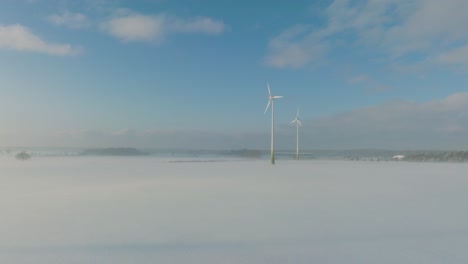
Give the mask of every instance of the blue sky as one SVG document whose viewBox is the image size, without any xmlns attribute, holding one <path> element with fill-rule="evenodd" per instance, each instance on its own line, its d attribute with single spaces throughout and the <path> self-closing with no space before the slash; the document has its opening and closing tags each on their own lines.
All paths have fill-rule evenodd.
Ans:
<svg viewBox="0 0 468 264">
<path fill-rule="evenodd" d="M 26 0 L 0 2 L 0 146 L 59 146 L 68 147 L 109 146 L 215 148 L 269 148 L 269 115 L 262 114 L 267 101 L 266 83 L 270 82 L 273 93 L 286 97 L 276 103 L 277 145 L 281 148 L 294 148 L 295 129 L 289 125 L 299 106 L 304 126 L 301 133 L 303 148 L 356 148 L 463 149 L 468 147 L 468 77 L 468 31 L 467 2 L 463 0 L 438 1 L 434 0 L 368 0 L 278 1 L 265 6 L 265 2 L 235 1 L 157 1 Z"/>
</svg>

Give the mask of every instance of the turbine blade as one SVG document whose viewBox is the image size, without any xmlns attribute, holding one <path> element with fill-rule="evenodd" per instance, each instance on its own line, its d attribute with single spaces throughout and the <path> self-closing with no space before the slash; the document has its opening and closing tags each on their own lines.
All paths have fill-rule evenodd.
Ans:
<svg viewBox="0 0 468 264">
<path fill-rule="evenodd" d="M 272 96 L 273 99 L 276 99 L 283 98 L 283 96 Z"/>
<path fill-rule="evenodd" d="M 271 91 L 268 83 L 267 82 L 267 87 L 269 95 L 270 98 L 271 96 Z"/>
<path fill-rule="evenodd" d="M 299 114 L 299 107 L 296 115 L 296 118 L 298 118 Z"/>
<path fill-rule="evenodd" d="M 289 123 L 292 124 L 297 121 L 295 120 L 297 119 L 294 119 L 294 120 Z"/>
<path fill-rule="evenodd" d="M 265 109 L 264 113 L 266 113 L 266 112 L 268 109 L 270 105 L 271 101 L 271 98 L 268 102 L 268 103 Z"/>
<path fill-rule="evenodd" d="M 301 124 L 300 120 L 297 120 L 298 124 L 302 127 L 302 122 Z"/>
</svg>

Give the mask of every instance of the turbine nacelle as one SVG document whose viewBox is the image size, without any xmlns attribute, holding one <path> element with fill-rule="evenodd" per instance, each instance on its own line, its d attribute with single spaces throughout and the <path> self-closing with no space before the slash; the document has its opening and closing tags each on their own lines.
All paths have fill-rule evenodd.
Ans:
<svg viewBox="0 0 468 264">
<path fill-rule="evenodd" d="M 293 122 L 292 120 L 290 124 L 296 123 L 300 126 L 302 126 L 302 125 L 299 119 L 296 118 L 295 120 L 294 118 Z"/>
<path fill-rule="evenodd" d="M 268 93 L 269 93 L 267 106 L 266 107 L 264 113 L 266 113 L 270 105 L 274 99 L 279 99 L 284 97 L 282 96 L 274 96 L 271 94 L 271 90 L 270 89 L 269 84 L 267 84 Z"/>
<path fill-rule="evenodd" d="M 300 126 L 302 126 L 302 125 L 299 118 L 299 108 L 298 110 L 295 118 L 293 121 L 292 120 L 290 124 L 296 123 Z"/>
</svg>

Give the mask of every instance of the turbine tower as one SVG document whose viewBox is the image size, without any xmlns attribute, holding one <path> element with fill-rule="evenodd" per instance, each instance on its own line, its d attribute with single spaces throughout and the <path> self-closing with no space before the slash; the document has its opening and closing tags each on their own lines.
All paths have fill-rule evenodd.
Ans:
<svg viewBox="0 0 468 264">
<path fill-rule="evenodd" d="M 274 147 L 274 100 L 277 99 L 284 97 L 282 96 L 273 96 L 271 93 L 270 88 L 268 82 L 267 85 L 269 96 L 269 98 L 268 103 L 265 109 L 264 113 L 266 113 L 271 103 L 271 164 L 273 165 L 275 164 Z"/>
<path fill-rule="evenodd" d="M 298 110 L 295 118 L 291 123 L 291 124 L 296 123 L 296 160 L 299 160 L 299 126 L 303 126 L 302 125 L 299 119 L 299 108 Z"/>
</svg>

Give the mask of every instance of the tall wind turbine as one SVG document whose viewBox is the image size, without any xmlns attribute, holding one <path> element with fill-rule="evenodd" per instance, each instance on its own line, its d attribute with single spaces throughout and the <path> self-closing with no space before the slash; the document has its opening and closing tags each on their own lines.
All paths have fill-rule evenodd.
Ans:
<svg viewBox="0 0 468 264">
<path fill-rule="evenodd" d="M 269 98 L 268 103 L 265 109 L 264 113 L 266 113 L 271 103 L 271 163 L 272 165 L 275 164 L 274 149 L 274 100 L 277 99 L 284 97 L 282 96 L 273 96 L 271 93 L 270 88 L 268 82 L 267 85 L 269 96 Z"/>
<path fill-rule="evenodd" d="M 298 110 L 295 118 L 291 123 L 291 124 L 296 123 L 296 135 L 297 133 L 296 142 L 296 160 L 299 160 L 299 126 L 303 126 L 302 125 L 299 119 L 299 108 Z"/>
</svg>

